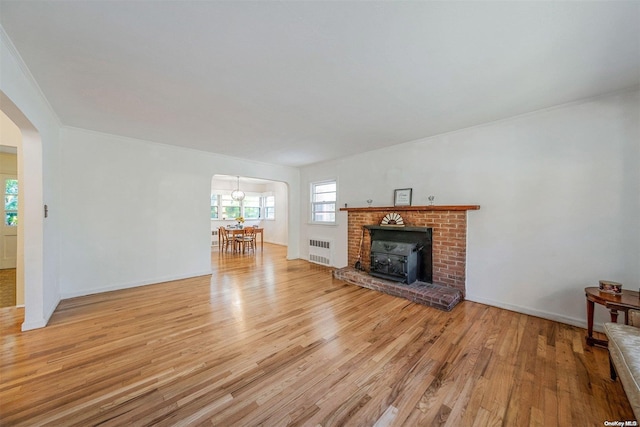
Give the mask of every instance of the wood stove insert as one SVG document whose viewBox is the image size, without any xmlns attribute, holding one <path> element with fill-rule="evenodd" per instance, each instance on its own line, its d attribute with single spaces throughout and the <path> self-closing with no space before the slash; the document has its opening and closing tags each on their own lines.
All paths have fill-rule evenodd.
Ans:
<svg viewBox="0 0 640 427">
<path fill-rule="evenodd" d="M 424 227 L 408 227 L 365 225 L 371 236 L 371 246 L 370 257 L 371 261 L 369 274 L 376 277 L 411 284 L 417 281 L 431 283 L 433 279 L 432 268 L 432 228 Z"/>
</svg>

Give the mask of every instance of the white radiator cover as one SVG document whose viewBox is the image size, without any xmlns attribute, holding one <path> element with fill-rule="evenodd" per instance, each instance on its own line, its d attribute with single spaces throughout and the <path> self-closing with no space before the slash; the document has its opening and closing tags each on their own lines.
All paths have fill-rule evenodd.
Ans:
<svg viewBox="0 0 640 427">
<path fill-rule="evenodd" d="M 309 238 L 309 261 L 315 263 L 328 266 L 333 266 L 333 240 L 324 238 Z"/>
</svg>

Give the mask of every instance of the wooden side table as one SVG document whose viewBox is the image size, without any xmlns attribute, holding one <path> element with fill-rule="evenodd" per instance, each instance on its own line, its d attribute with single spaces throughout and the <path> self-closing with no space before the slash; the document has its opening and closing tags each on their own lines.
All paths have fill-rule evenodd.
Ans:
<svg viewBox="0 0 640 427">
<path fill-rule="evenodd" d="M 618 315 L 618 311 L 624 312 L 625 316 L 625 324 L 628 324 L 628 309 L 636 309 L 640 310 L 640 296 L 639 292 L 627 290 L 623 289 L 622 295 L 617 295 L 601 292 L 598 287 L 587 287 L 585 290 L 587 305 L 587 329 L 588 333 L 586 339 L 587 344 L 591 346 L 597 345 L 605 347 L 608 345 L 608 341 L 593 338 L 593 328 L 594 304 L 597 303 L 606 307 L 610 312 L 611 322 L 617 322 Z"/>
</svg>

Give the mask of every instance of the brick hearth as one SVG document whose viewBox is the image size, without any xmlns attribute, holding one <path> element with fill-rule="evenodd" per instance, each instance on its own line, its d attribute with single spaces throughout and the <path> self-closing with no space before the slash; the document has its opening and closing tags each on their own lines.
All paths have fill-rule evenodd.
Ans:
<svg viewBox="0 0 640 427">
<path fill-rule="evenodd" d="M 435 284 L 421 282 L 417 281 L 410 285 L 385 280 L 371 276 L 365 272 L 357 270 L 352 267 L 345 267 L 334 271 L 334 277 L 363 287 L 406 299 L 421 304 L 437 308 L 445 311 L 449 311 L 458 303 L 463 299 L 462 293 L 456 289 Z"/>
<path fill-rule="evenodd" d="M 348 266 L 353 267 L 357 259 L 362 231 L 364 225 L 378 225 L 385 215 L 391 212 L 397 212 L 403 217 L 405 226 L 428 227 L 433 228 L 433 284 L 438 285 L 435 289 L 439 291 L 440 287 L 449 288 L 458 291 L 463 299 L 465 292 L 467 211 L 480 209 L 476 204 L 468 206 L 420 206 L 398 207 L 346 208 L 339 209 L 348 212 Z M 361 263 L 365 271 L 370 271 L 370 240 L 369 233 L 365 231 Z M 428 284 L 417 284 L 424 290 Z M 351 275 L 345 268 L 337 271 L 345 270 L 343 274 Z M 398 284 L 399 287 L 410 288 L 405 285 Z M 439 295 L 435 295 L 432 299 L 438 299 Z M 407 288 L 405 294 L 411 293 Z M 422 299 L 430 297 L 421 296 Z M 408 295 L 397 295 L 406 297 Z"/>
</svg>

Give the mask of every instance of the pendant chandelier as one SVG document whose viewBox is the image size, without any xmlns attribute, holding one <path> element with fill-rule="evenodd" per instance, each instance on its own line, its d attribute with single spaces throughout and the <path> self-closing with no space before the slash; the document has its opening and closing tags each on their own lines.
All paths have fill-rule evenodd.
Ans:
<svg viewBox="0 0 640 427">
<path fill-rule="evenodd" d="M 239 175 L 237 178 L 237 186 L 236 190 L 232 191 L 231 196 L 232 199 L 236 201 L 242 201 L 245 197 L 245 193 L 239 189 Z"/>
</svg>

